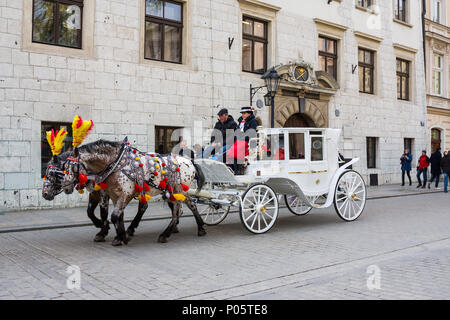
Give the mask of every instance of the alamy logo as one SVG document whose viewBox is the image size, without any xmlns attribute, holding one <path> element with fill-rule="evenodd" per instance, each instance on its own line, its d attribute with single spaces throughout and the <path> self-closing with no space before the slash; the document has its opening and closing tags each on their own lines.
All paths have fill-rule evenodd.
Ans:
<svg viewBox="0 0 450 320">
<path fill-rule="evenodd" d="M 69 290 L 73 290 L 75 289 L 79 290 L 81 287 L 81 274 L 80 267 L 75 265 L 71 265 L 67 267 L 66 272 L 66 273 L 70 274 L 66 281 L 66 285 Z"/>
<path fill-rule="evenodd" d="M 373 12 L 367 20 L 367 25 L 368 29 L 373 30 L 381 30 L 381 20 L 380 9 L 378 6 L 374 5 L 375 6 L 371 6 L 370 9 Z"/>
<path fill-rule="evenodd" d="M 381 272 L 380 268 L 376 265 L 371 265 L 367 267 L 367 269 L 366 273 L 371 275 L 367 278 L 366 282 L 368 290 L 381 289 Z"/>
</svg>

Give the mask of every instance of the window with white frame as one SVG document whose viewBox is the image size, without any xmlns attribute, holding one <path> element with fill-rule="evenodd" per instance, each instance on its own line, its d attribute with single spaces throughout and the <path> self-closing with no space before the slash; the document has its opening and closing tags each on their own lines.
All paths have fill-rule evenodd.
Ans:
<svg viewBox="0 0 450 320">
<path fill-rule="evenodd" d="M 441 95 L 442 93 L 442 80 L 443 62 L 443 58 L 441 55 L 437 54 L 433 54 L 432 73 L 432 93 L 436 95 Z"/>
<path fill-rule="evenodd" d="M 441 0 L 434 0 L 433 3 L 433 15 L 432 19 L 434 22 L 441 23 L 442 5 L 442 4 Z"/>
</svg>

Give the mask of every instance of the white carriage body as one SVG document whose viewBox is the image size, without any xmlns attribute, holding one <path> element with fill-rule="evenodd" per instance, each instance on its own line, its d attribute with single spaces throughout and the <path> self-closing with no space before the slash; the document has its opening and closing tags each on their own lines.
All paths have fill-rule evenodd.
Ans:
<svg viewBox="0 0 450 320">
<path fill-rule="evenodd" d="M 201 198 L 208 199 L 205 218 L 212 217 L 209 225 L 219 224 L 228 214 L 230 206 L 236 206 L 240 208 L 241 221 L 248 230 L 254 233 L 264 233 L 271 228 L 278 214 L 279 199 L 283 196 L 288 209 L 295 215 L 305 215 L 313 208 L 325 208 L 334 203 L 336 212 L 344 221 L 355 221 L 363 211 L 366 199 L 366 191 L 363 178 L 356 172 L 348 168 L 360 159 L 356 158 L 346 163 L 339 155 L 338 142 L 341 130 L 326 128 L 274 128 L 266 129 L 259 127 L 256 138 L 250 139 L 248 161 L 244 175 L 235 175 L 223 162 L 206 159 L 194 160 L 199 168 L 205 184 L 201 190 L 189 190 L 189 194 Z"/>
<path fill-rule="evenodd" d="M 242 183 L 246 183 L 264 182 L 271 178 L 286 178 L 296 183 L 301 189 L 306 196 L 316 196 L 328 193 L 334 177 L 339 168 L 338 140 L 340 135 L 341 129 L 319 128 L 274 128 L 272 129 L 262 129 L 258 130 L 258 137 L 249 144 L 257 143 L 255 147 L 250 149 L 249 159 L 249 163 L 243 176 L 236 176 L 236 179 Z M 280 150 L 284 150 L 284 158 L 267 150 L 268 141 L 275 142 L 275 146 Z M 280 145 L 276 145 L 277 139 Z"/>
</svg>

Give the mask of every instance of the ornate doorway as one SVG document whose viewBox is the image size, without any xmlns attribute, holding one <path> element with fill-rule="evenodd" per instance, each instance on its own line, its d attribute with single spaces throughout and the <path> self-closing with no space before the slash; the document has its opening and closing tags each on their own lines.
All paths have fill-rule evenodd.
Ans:
<svg viewBox="0 0 450 320">
<path fill-rule="evenodd" d="M 288 118 L 284 124 L 284 127 L 315 127 L 317 126 L 313 123 L 315 122 L 311 120 L 311 118 L 304 114 L 296 113 L 295 113 Z"/>
<path fill-rule="evenodd" d="M 431 131 L 431 151 L 434 152 L 438 149 L 437 148 L 441 146 L 441 130 L 434 128 Z"/>
</svg>

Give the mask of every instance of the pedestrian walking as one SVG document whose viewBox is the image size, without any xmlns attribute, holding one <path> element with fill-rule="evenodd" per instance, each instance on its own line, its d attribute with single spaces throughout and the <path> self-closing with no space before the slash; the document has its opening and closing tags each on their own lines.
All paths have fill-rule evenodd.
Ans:
<svg viewBox="0 0 450 320">
<path fill-rule="evenodd" d="M 431 178 L 429 181 L 428 186 L 429 190 L 431 188 L 431 184 L 435 179 L 435 189 L 439 189 L 438 187 L 441 171 L 441 167 L 440 163 L 442 158 L 442 155 L 440 151 L 441 149 L 439 146 L 436 151 L 430 156 L 431 172 Z"/>
<path fill-rule="evenodd" d="M 448 193 L 448 183 L 450 172 L 450 152 L 444 152 L 444 156 L 441 160 L 441 161 L 440 165 L 444 175 L 444 192 Z"/>
<path fill-rule="evenodd" d="M 417 188 L 421 188 L 420 187 L 424 188 L 426 187 L 427 179 L 427 169 L 429 165 L 430 162 L 429 158 L 426 154 L 426 150 L 423 150 L 421 155 L 418 161 L 417 172 L 418 185 Z M 422 174 L 424 180 L 423 185 L 420 177 Z"/>
<path fill-rule="evenodd" d="M 406 185 L 405 184 L 405 172 L 407 175 L 409 180 L 409 184 L 411 187 L 412 183 L 410 173 L 411 170 L 412 156 L 409 151 L 409 149 L 405 149 L 403 154 L 400 159 L 402 175 L 402 186 Z"/>
</svg>

